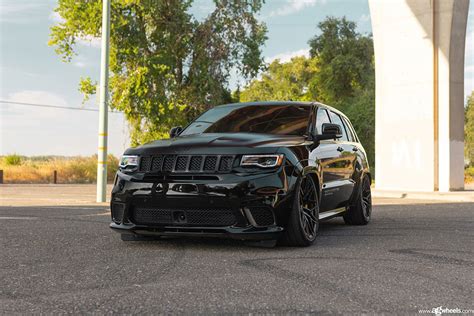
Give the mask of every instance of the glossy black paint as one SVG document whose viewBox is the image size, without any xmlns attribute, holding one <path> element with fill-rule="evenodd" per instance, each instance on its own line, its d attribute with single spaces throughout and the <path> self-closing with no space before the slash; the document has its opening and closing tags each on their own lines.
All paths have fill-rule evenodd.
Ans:
<svg viewBox="0 0 474 316">
<path fill-rule="evenodd" d="M 249 133 L 226 133 L 186 135 L 157 141 L 138 147 L 128 149 L 124 155 L 137 155 L 141 157 L 160 155 L 232 155 L 234 159 L 231 172 L 194 173 L 189 171 L 179 172 L 160 172 L 152 174 L 134 169 L 118 170 L 112 194 L 111 208 L 124 209 L 122 214 L 110 224 L 111 228 L 121 233 L 153 235 L 220 236 L 241 239 L 276 239 L 286 226 L 295 194 L 295 187 L 298 179 L 307 176 L 313 177 L 317 186 L 321 213 L 350 205 L 364 175 L 370 175 L 366 154 L 356 135 L 351 140 L 333 139 L 319 140 L 317 135 L 322 133 L 318 128 L 316 116 L 320 107 L 341 116 L 346 124 L 349 120 L 341 112 L 319 103 L 285 102 L 260 102 L 225 105 L 223 106 L 282 105 L 306 106 L 311 108 L 307 135 L 295 136 Z M 190 224 L 177 218 L 166 224 L 160 225 L 140 225 L 135 223 L 132 214 L 134 208 L 143 206 L 177 210 L 193 208 L 207 209 L 230 208 L 236 220 L 232 226 L 202 226 Z M 242 156 L 252 154 L 283 154 L 285 158 L 281 167 L 267 169 L 241 167 L 239 163 Z M 256 208 L 266 208 L 274 214 L 274 223 L 259 227 L 247 212 Z M 340 126 L 347 133 L 354 133 L 351 126 Z"/>
</svg>

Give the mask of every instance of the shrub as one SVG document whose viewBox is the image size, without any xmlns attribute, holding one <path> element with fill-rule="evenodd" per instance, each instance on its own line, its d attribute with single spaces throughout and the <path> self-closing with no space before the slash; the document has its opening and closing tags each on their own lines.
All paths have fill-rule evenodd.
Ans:
<svg viewBox="0 0 474 316">
<path fill-rule="evenodd" d="M 4 157 L 4 161 L 5 165 L 10 166 L 16 166 L 21 165 L 22 160 L 21 156 L 20 156 L 16 154 L 12 154 Z"/>
</svg>

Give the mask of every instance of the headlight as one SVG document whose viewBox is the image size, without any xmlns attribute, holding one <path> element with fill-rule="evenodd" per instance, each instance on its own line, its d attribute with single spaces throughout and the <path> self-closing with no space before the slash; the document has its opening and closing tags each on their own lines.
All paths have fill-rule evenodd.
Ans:
<svg viewBox="0 0 474 316">
<path fill-rule="evenodd" d="M 244 155 L 242 158 L 241 162 L 241 166 L 255 166 L 265 168 L 275 167 L 281 165 L 283 161 L 284 155 L 280 154 L 281 155 Z"/>
<path fill-rule="evenodd" d="M 122 168 L 125 168 L 129 166 L 138 166 L 138 156 L 132 155 L 125 155 L 121 157 L 121 158 L 119 166 Z"/>
</svg>

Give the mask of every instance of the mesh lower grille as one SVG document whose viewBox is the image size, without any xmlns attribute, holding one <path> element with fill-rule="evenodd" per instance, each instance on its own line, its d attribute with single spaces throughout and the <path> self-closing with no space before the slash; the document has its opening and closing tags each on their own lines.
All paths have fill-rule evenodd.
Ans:
<svg viewBox="0 0 474 316">
<path fill-rule="evenodd" d="M 133 210 L 133 220 L 136 224 L 159 225 L 177 225 L 179 226 L 184 225 L 207 226 L 230 226 L 236 223 L 236 218 L 232 209 L 225 208 L 213 209 L 209 208 L 197 209 L 185 209 L 181 210 L 173 209 L 147 208 L 137 207 Z"/>
<path fill-rule="evenodd" d="M 121 223 L 122 222 L 124 213 L 125 205 L 120 203 L 113 203 L 111 207 L 112 215 L 112 220 L 117 223 Z"/>
<path fill-rule="evenodd" d="M 274 224 L 274 218 L 273 213 L 269 208 L 263 207 L 251 207 L 250 210 L 251 214 L 255 221 L 258 226 L 269 226 Z"/>
<path fill-rule="evenodd" d="M 162 209 L 140 208 L 136 208 L 133 213 L 133 221 L 138 224 L 172 224 L 172 213 L 170 210 Z"/>
</svg>

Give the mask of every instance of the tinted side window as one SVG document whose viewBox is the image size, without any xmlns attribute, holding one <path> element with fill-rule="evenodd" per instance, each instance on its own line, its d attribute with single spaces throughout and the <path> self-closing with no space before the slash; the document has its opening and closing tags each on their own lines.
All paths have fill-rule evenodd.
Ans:
<svg viewBox="0 0 474 316">
<path fill-rule="evenodd" d="M 356 137 L 355 131 L 354 131 L 352 126 L 348 119 L 344 118 L 343 119 L 343 120 L 345 124 L 347 133 L 348 133 L 349 139 L 350 141 L 354 142 L 358 142 L 357 135 Z"/>
<path fill-rule="evenodd" d="M 347 133 L 345 129 L 344 125 L 340 116 L 335 113 L 334 113 L 331 111 L 329 111 L 331 120 L 332 123 L 335 124 L 339 125 L 341 128 L 343 136 L 338 140 L 344 141 L 348 141 Z"/>
<path fill-rule="evenodd" d="M 326 123 L 330 123 L 330 120 L 327 111 L 323 108 L 318 108 L 317 112 L 316 123 L 316 133 L 321 134 L 322 132 L 322 124 Z"/>
</svg>

